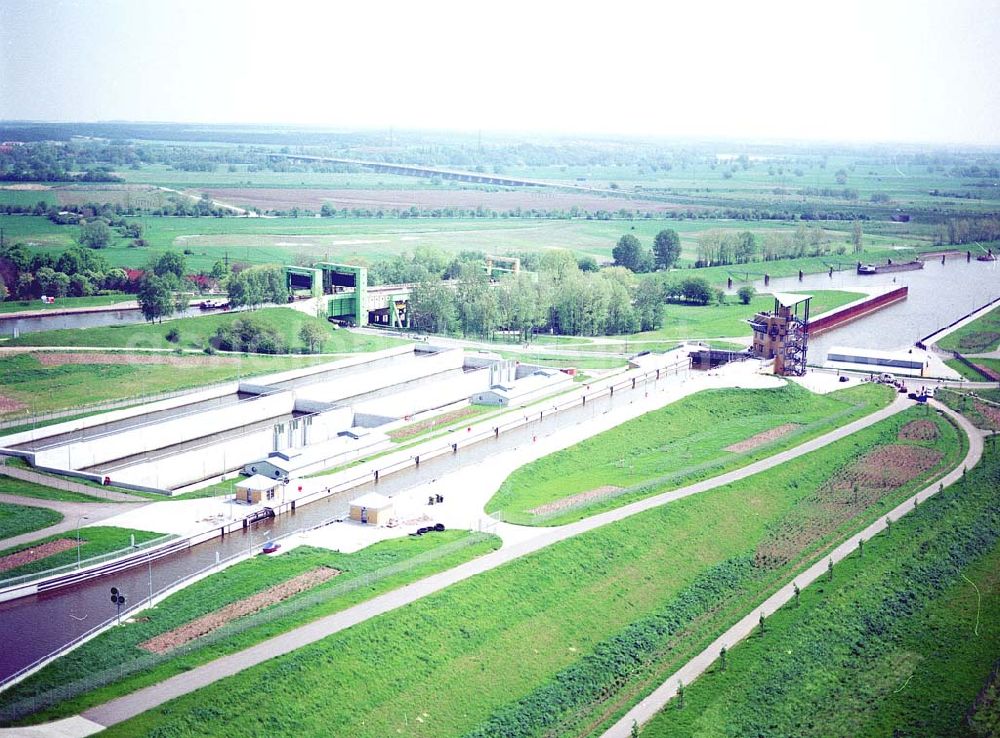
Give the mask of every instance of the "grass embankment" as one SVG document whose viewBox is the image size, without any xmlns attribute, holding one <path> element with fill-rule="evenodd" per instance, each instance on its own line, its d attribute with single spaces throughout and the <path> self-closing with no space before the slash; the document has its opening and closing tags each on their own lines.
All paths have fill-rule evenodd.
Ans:
<svg viewBox="0 0 1000 738">
<path fill-rule="evenodd" d="M 393 589 L 454 566 L 498 548 L 501 541 L 494 536 L 454 530 L 417 537 L 408 537 L 381 542 L 349 555 L 313 547 L 301 547 L 276 557 L 257 556 L 183 589 L 123 627 L 109 631 L 63 657 L 5 694 L 7 705 L 28 696 L 60 688 L 109 670 L 108 685 L 59 704 L 57 708 L 33 715 L 30 722 L 39 722 L 79 711 L 169 677 L 220 656 L 240 650 L 306 622 L 334 613 Z M 331 567 L 342 572 L 326 583 L 251 617 L 253 624 L 235 622 L 224 631 L 203 638 L 180 650 L 154 658 L 138 644 L 240 600 L 319 567 Z M 141 667 L 121 680 L 118 675 L 121 661 L 141 660 Z"/>
<path fill-rule="evenodd" d="M 421 736 L 564 734 L 582 722 L 596 722 L 644 693 L 798 569 L 854 530 L 877 517 L 944 466 L 953 466 L 965 451 L 955 428 L 933 414 L 914 409 L 762 475 L 675 502 L 585 533 L 458 584 L 429 597 L 224 680 L 111 728 L 106 735 L 214 735 L 224 731 L 233 738 L 271 733 L 288 735 Z M 932 446 L 943 454 L 937 468 L 899 486 L 881 487 L 876 473 L 855 497 L 843 486 L 859 473 L 851 469 L 859 455 L 887 445 Z M 941 437 L 929 442 L 896 440 L 899 429 L 913 419 L 931 420 Z M 246 711 L 266 683 L 271 710 Z"/>
<path fill-rule="evenodd" d="M 989 377 L 979 372 L 956 359 L 946 359 L 945 364 L 956 371 L 963 377 L 968 380 L 977 382 L 992 381 Z M 1000 360 L 987 358 L 968 358 L 969 361 L 976 364 L 1000 373 Z"/>
<path fill-rule="evenodd" d="M 557 354 L 534 354 L 500 350 L 494 352 L 507 359 L 514 359 L 524 364 L 534 364 L 562 368 L 574 367 L 580 369 L 604 370 L 626 367 L 627 361 L 623 358 L 609 357 L 569 356 Z"/>
<path fill-rule="evenodd" d="M 40 499 L 70 502 L 107 502 L 108 500 L 96 496 L 97 489 L 94 496 L 77 492 L 63 490 L 7 476 L 0 474 L 0 493 Z M 6 465 L 15 466 L 21 468 L 31 468 L 20 459 L 6 459 Z"/>
<path fill-rule="evenodd" d="M 6 503 L 0 503 L 0 540 L 42 529 L 59 522 L 64 518 L 61 514 L 50 509 Z M 0 491 L 8 493 L 6 489 L 0 483 Z M 0 557 L 7 553 L 12 551 L 0 551 Z M 0 477 L 0 482 L 4 481 L 4 478 Z"/>
<path fill-rule="evenodd" d="M 986 353 L 1000 348 L 1000 306 L 942 338 L 937 344 L 941 348 L 948 351 L 957 351 L 964 354 Z"/>
<path fill-rule="evenodd" d="M 719 661 L 700 679 L 685 689 L 682 708 L 676 698 L 640 734 L 645 738 L 721 735 L 851 736 L 939 736 L 943 738 L 982 738 L 994 734 L 1000 717 L 996 666 L 1000 647 L 1000 506 L 996 505 L 1000 483 L 1000 455 L 988 449 L 986 459 L 968 474 L 968 488 L 962 482 L 932 498 L 885 533 L 864 544 L 863 557 L 857 553 L 835 566 L 833 580 L 819 580 L 802 592 L 798 608 L 793 602 L 767 618 L 764 636 L 754 635 L 728 653 L 725 670 Z"/>
<path fill-rule="evenodd" d="M 664 309 L 664 324 L 660 329 L 635 334 L 636 339 L 657 338 L 661 339 L 714 338 L 748 336 L 752 333 L 747 320 L 759 311 L 771 311 L 774 305 L 773 295 L 760 293 L 752 299 L 749 305 L 734 302 L 723 305 L 713 304 L 701 305 L 667 304 Z M 813 295 L 809 314 L 815 316 L 863 297 L 863 293 L 829 290 L 818 290 L 801 293 Z M 697 277 L 699 272 L 693 272 Z"/>
<path fill-rule="evenodd" d="M 97 351 L 56 353 L 44 352 L 19 354 L 0 357 L 0 374 L 3 378 L 0 394 L 9 401 L 7 415 L 44 412 L 90 405 L 97 403 L 131 399 L 305 367 L 331 361 L 330 357 L 296 356 L 160 354 Z M 18 427 L 2 431 L 2 436 L 18 432 Z M 66 417 L 53 422 L 65 422 L 74 418 Z M 39 427 L 32 425 L 22 429 Z"/>
<path fill-rule="evenodd" d="M 186 318 L 180 318 L 159 323 L 148 323 L 78 329 L 65 329 L 25 334 L 9 341 L 6 345 L 23 346 L 66 346 L 174 349 L 204 349 L 219 327 L 229 327 L 235 319 L 251 319 L 278 332 L 293 352 L 300 352 L 306 347 L 298 335 L 304 324 L 314 324 L 322 330 L 325 337 L 320 350 L 325 353 L 348 353 L 379 350 L 405 343 L 396 338 L 357 334 L 344 330 L 334 330 L 329 322 L 287 307 L 274 307 L 250 311 L 229 312 Z M 179 332 L 178 341 L 170 342 L 166 336 L 171 329 Z"/>
<path fill-rule="evenodd" d="M 894 399 L 894 392 L 883 386 L 868 383 L 824 395 L 816 395 L 791 382 L 783 388 L 753 390 L 731 389 L 702 391 L 522 467 L 509 476 L 485 508 L 491 514 L 502 510 L 505 520 L 522 524 L 551 525 L 568 522 L 727 471 L 807 440 L 884 407 Z M 729 451 L 725 448 L 777 428 L 789 431 L 741 451 Z"/>
<path fill-rule="evenodd" d="M 131 535 L 135 536 L 136 545 L 165 536 L 161 533 L 106 526 L 80 527 L 79 532 L 81 545 L 79 555 L 82 560 L 129 548 L 131 544 Z M 78 557 L 76 545 L 71 548 L 3 572 L 2 578 L 6 579 L 39 572 L 69 564 L 75 564 Z M 59 539 L 70 539 L 76 541 L 76 529 L 63 533 L 45 537 L 31 543 L 0 550 L 0 558 Z"/>
<path fill-rule="evenodd" d="M 964 391 L 941 388 L 934 397 L 952 409 L 961 413 L 977 427 L 985 430 L 1000 431 L 1000 389 L 978 389 L 974 391 Z"/>
<path fill-rule="evenodd" d="M 135 295 L 116 294 L 114 295 L 101 295 L 85 297 L 67 297 L 59 298 L 53 303 L 44 303 L 40 300 L 11 300 L 0 302 L 0 313 L 12 313 L 34 311 L 57 311 L 89 307 L 107 306 L 122 303 L 135 302 Z"/>
</svg>

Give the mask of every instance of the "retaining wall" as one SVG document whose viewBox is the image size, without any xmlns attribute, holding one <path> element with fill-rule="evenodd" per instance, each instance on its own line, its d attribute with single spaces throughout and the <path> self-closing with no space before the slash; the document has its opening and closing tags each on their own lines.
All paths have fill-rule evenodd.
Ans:
<svg viewBox="0 0 1000 738">
<path fill-rule="evenodd" d="M 885 293 L 853 302 L 822 314 L 808 322 L 808 334 L 812 336 L 853 321 L 901 300 L 906 299 L 908 292 L 908 287 L 902 286 Z"/>
</svg>

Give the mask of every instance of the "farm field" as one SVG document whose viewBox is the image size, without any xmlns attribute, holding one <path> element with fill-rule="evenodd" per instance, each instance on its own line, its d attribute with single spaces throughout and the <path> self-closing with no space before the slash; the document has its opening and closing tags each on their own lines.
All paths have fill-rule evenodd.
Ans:
<svg viewBox="0 0 1000 738">
<path fill-rule="evenodd" d="M 0 503 L 0 540 L 42 529 L 59 522 L 64 518 L 60 513 L 44 508 L 6 503 Z M 13 495 L 15 491 L 8 491 L 7 482 L 8 478 L 0 477 L 0 492 Z"/>
<path fill-rule="evenodd" d="M 233 738 L 266 732 L 301 735 L 418 736 L 574 734 L 583 725 L 598 724 L 688 658 L 713 633 L 734 620 L 793 571 L 959 459 L 964 450 L 955 428 L 936 416 L 913 409 L 763 475 L 688 498 L 582 534 L 451 587 L 446 590 L 176 700 L 109 729 L 108 736 L 147 735 L 156 731 L 174 736 L 213 735 L 224 729 Z M 268 684 L 277 710 L 248 714 L 242 707 L 262 682 Z M 860 450 L 897 459 L 892 476 L 873 475 L 865 463 L 857 464 Z M 900 431 L 914 421 L 928 421 L 939 435 L 932 441 L 900 440 Z"/>
<path fill-rule="evenodd" d="M 119 348 L 192 349 L 203 350 L 220 327 L 227 327 L 236 319 L 249 319 L 276 329 L 293 351 L 303 351 L 304 345 L 298 335 L 303 325 L 309 323 L 321 328 L 325 336 L 322 348 L 323 353 L 351 353 L 380 350 L 405 343 L 397 339 L 380 336 L 362 335 L 343 330 L 334 330 L 329 322 L 286 307 L 275 307 L 249 311 L 237 311 L 170 320 L 159 323 L 145 323 L 77 329 L 66 329 L 28 333 L 5 343 L 11 346 L 70 346 Z M 171 329 L 179 332 L 178 340 L 172 343 L 166 336 Z"/>
<path fill-rule="evenodd" d="M 865 384 L 819 396 L 791 382 L 779 389 L 726 389 L 700 392 L 524 466 L 509 476 L 485 508 L 490 514 L 502 512 L 504 521 L 531 525 L 553 525 L 562 524 L 740 467 L 843 425 L 890 404 L 894 394 L 885 386 Z"/>
<path fill-rule="evenodd" d="M 256 556 L 181 590 L 125 626 L 107 632 L 50 665 L 7 693 L 0 714 L 5 714 L 5 708 L 30 695 L 43 695 L 55 705 L 30 717 L 28 722 L 40 722 L 70 714 L 161 680 L 228 653 L 243 649 L 294 627 L 341 610 L 421 578 L 458 565 L 499 547 L 499 539 L 489 534 L 473 534 L 455 530 L 419 537 L 407 537 L 380 542 L 350 555 L 305 545 L 278 556 Z M 245 600 L 293 578 L 323 568 L 339 572 L 331 580 L 297 596 L 167 652 L 154 655 L 139 645 L 223 608 L 227 604 Z M 119 666 L 124 654 L 134 665 L 123 680 L 119 675 Z M 66 685 L 72 685 L 75 696 L 67 696 Z"/>
<path fill-rule="evenodd" d="M 128 240 L 118 237 L 102 253 L 112 266 L 139 268 L 168 250 L 186 251 L 187 268 L 208 271 L 219 260 L 241 261 L 252 264 L 327 261 L 369 262 L 426 246 L 452 253 L 478 249 L 490 254 L 563 248 L 604 261 L 611 261 L 613 247 L 622 235 L 630 232 L 649 247 L 658 231 L 670 227 L 680 234 L 682 249 L 680 267 L 693 264 L 699 235 L 713 229 L 750 231 L 759 236 L 774 232 L 792 233 L 797 225 L 790 221 L 687 220 L 663 219 L 610 220 L 518 218 L 335 218 L 139 217 L 149 247 L 132 248 Z M 774 276 L 790 276 L 802 269 L 808 272 L 823 272 L 838 261 L 843 268 L 852 268 L 858 257 L 851 253 L 699 269 L 697 275 L 723 285 L 727 277 L 759 279 L 766 272 Z M 0 223 L 9 239 L 24 242 L 29 250 L 58 253 L 75 244 L 81 229 L 77 226 L 58 226 L 42 216 L 0 215 Z M 865 261 L 898 256 L 897 245 L 931 250 L 932 241 L 901 235 L 865 234 Z M 850 223 L 838 221 L 821 223 L 834 244 L 849 239 Z"/>
<path fill-rule="evenodd" d="M 949 351 L 955 351 L 965 354 L 973 354 L 991 352 L 1000 348 L 1000 306 L 989 312 L 941 339 L 937 344 L 940 348 Z"/>
<path fill-rule="evenodd" d="M 0 357 L 0 373 L 3 377 L 0 398 L 0 417 L 10 417 L 86 406 L 113 400 L 139 399 L 157 394 L 303 367 L 331 360 L 331 357 L 214 355 L 155 353 L 53 351 L 12 354 Z M 15 427 L 0 433 L 4 435 L 17 432 Z"/>
<path fill-rule="evenodd" d="M 640 732 L 644 738 L 720 735 L 792 735 L 810 737 L 922 736 L 948 738 L 980 738 L 994 734 L 1000 714 L 996 662 L 1000 647 L 1000 507 L 996 504 L 1000 482 L 1000 455 L 988 446 L 983 461 L 968 473 L 968 486 L 955 484 L 864 545 L 864 551 L 837 564 L 832 581 L 816 581 L 802 592 L 798 608 L 791 603 L 768 617 L 764 637 L 752 636 L 728 652 L 725 670 L 718 660 L 706 674 L 685 688 L 682 708 L 676 698 Z"/>
<path fill-rule="evenodd" d="M 85 559 L 128 548 L 131 544 L 131 535 L 135 536 L 136 545 L 155 539 L 170 537 L 159 533 L 106 526 L 85 526 L 80 529 L 80 558 Z M 42 538 L 29 544 L 25 544 L 0 550 L 0 562 L 4 558 L 52 542 L 65 540 L 73 543 L 60 551 L 2 571 L 4 579 L 30 574 L 69 564 L 75 564 L 77 559 L 76 534 L 74 530 Z"/>
</svg>

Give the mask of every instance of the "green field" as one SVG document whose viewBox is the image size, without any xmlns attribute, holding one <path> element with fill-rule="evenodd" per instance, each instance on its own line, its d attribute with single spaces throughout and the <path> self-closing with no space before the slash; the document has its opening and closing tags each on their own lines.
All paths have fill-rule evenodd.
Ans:
<svg viewBox="0 0 1000 738">
<path fill-rule="evenodd" d="M 0 476 L 0 493 L 38 499 L 72 502 L 107 502 L 107 500 L 96 496 L 97 491 L 95 488 L 95 496 L 70 491 L 66 491 L 7 476 Z M 22 460 L 17 458 L 5 460 L 7 465 L 16 466 L 13 462 Z M 15 464 L 23 468 L 27 468 L 27 464 Z"/>
<path fill-rule="evenodd" d="M 948 389 L 941 389 L 937 391 L 935 398 L 966 417 L 977 427 L 985 430 L 1000 431 L 1000 389 L 978 389 L 973 392 Z"/>
<path fill-rule="evenodd" d="M 802 591 L 800 607 L 791 603 L 768 617 L 764 637 L 752 636 L 728 653 L 725 670 L 717 660 L 709 672 L 685 689 L 683 708 L 675 698 L 640 734 L 645 738 L 681 738 L 685 736 L 774 735 L 813 737 L 921 736 L 947 738 L 983 738 L 994 734 L 1000 722 L 996 660 L 1000 650 L 1000 506 L 996 505 L 1000 481 L 1000 458 L 994 449 L 969 475 L 968 488 L 961 483 L 936 496 L 881 535 L 865 544 L 863 558 L 857 553 L 837 565 L 832 582 L 824 578 Z"/>
<path fill-rule="evenodd" d="M 58 707 L 31 716 L 30 722 L 40 722 L 73 713 L 187 670 L 194 666 L 247 647 L 302 624 L 339 611 L 432 574 L 452 567 L 498 548 L 499 540 L 494 536 L 454 530 L 420 537 L 407 537 L 380 542 L 348 555 L 320 548 L 300 547 L 279 556 L 257 556 L 181 590 L 125 626 L 108 631 L 62 658 L 5 694 L 6 706 L 28 696 L 48 693 L 50 689 L 64 696 Z M 333 567 L 342 573 L 308 592 L 233 623 L 227 630 L 205 637 L 190 646 L 155 658 L 137 645 L 231 603 L 251 596 L 317 567 Z M 66 699 L 66 685 L 77 685 L 81 681 L 90 681 L 89 688 L 76 699 Z M 142 662 L 123 680 L 117 677 L 122 659 Z M 102 675 L 105 686 L 96 685 L 94 675 Z"/>
<path fill-rule="evenodd" d="M 771 311 L 775 302 L 770 294 L 759 294 L 752 299 L 749 305 L 741 304 L 733 298 L 729 298 L 729 303 L 724 305 L 713 304 L 704 306 L 675 304 L 667 304 L 664 309 L 664 324 L 659 330 L 643 332 L 635 335 L 636 339 L 659 338 L 663 339 L 714 338 L 750 336 L 751 330 L 747 320 L 759 311 Z M 810 313 L 815 316 L 864 297 L 862 293 L 828 290 L 821 290 L 803 294 L 813 294 Z"/>
<path fill-rule="evenodd" d="M 151 395 L 288 370 L 330 361 L 329 357 L 286 356 L 194 355 L 109 353 L 97 351 L 80 354 L 58 354 L 27 353 L 0 357 L 0 373 L 3 377 L 2 395 L 12 402 L 6 414 L 10 416 L 79 407 L 107 401 L 147 397 Z M 55 363 L 43 366 L 41 357 Z M 60 363 L 66 355 L 72 363 Z M 154 360 L 164 363 L 140 363 Z M 10 428 L 5 434 L 18 431 Z"/>
<path fill-rule="evenodd" d="M 945 364 L 956 371 L 964 378 L 971 381 L 978 382 L 991 381 L 984 375 L 956 359 L 946 359 Z M 973 358 L 967 360 L 1000 373 L 1000 359 L 980 358 Z"/>
<path fill-rule="evenodd" d="M 941 348 L 948 351 L 955 351 L 965 354 L 971 354 L 984 353 L 997 350 L 1000 346 L 1000 306 L 946 336 L 936 343 Z"/>
<path fill-rule="evenodd" d="M 53 303 L 44 303 L 39 300 L 10 300 L 0 303 L 0 313 L 11 313 L 33 311 L 54 311 L 88 307 L 112 305 L 125 302 L 135 302 L 135 297 L 131 295 L 116 294 L 118 295 L 103 295 L 87 297 L 67 297 L 59 298 Z"/>
<path fill-rule="evenodd" d="M 344 330 L 334 330 L 330 323 L 290 308 L 277 307 L 245 312 L 231 312 L 171 320 L 160 323 L 146 323 L 116 326 L 56 330 L 25 334 L 18 338 L 9 340 L 6 345 L 23 346 L 62 346 L 181 349 L 204 349 L 219 327 L 232 325 L 233 320 L 251 318 L 278 331 L 292 351 L 302 351 L 305 347 L 298 334 L 304 323 L 313 323 L 322 329 L 326 337 L 321 348 L 324 353 L 349 353 L 379 350 L 403 344 L 401 340 L 379 336 L 360 335 Z M 167 340 L 166 335 L 172 329 L 181 333 L 176 343 Z"/>
<path fill-rule="evenodd" d="M 707 638 L 738 618 L 762 596 L 851 531 L 878 516 L 937 471 L 929 471 L 899 487 L 866 488 L 853 499 L 840 485 L 861 452 L 888 444 L 925 445 L 895 440 L 900 427 L 914 419 L 930 420 L 942 436 L 931 443 L 943 453 L 938 468 L 954 465 L 964 451 L 954 427 L 924 410 L 911 410 L 768 473 L 682 500 L 582 534 L 451 587 L 446 590 L 197 691 L 109 729 L 108 735 L 232 736 L 282 735 L 421 736 L 564 734 L 584 722 L 592 725 L 631 701 L 697 651 Z M 245 708 L 263 684 L 267 684 L 273 710 L 248 712 Z"/>
<path fill-rule="evenodd" d="M 86 559 L 129 548 L 131 544 L 131 535 L 135 536 L 136 545 L 165 536 L 160 533 L 106 526 L 85 526 L 80 529 L 80 558 Z M 77 546 L 64 551 L 3 572 L 3 578 L 6 579 L 39 572 L 77 562 Z M 0 550 L 0 557 L 54 540 L 65 539 L 76 541 L 76 530 L 61 533 L 36 540 L 31 543 Z"/>
<path fill-rule="evenodd" d="M 45 528 L 61 521 L 64 517 L 59 513 L 45 508 L 5 503 L 0 503 L 0 540 L 9 538 Z M 6 489 L 8 478 L 0 477 L 0 491 L 9 494 L 14 494 Z M 0 551 L 1 556 L 11 551 Z"/>
<path fill-rule="evenodd" d="M 881 385 L 866 384 L 818 396 L 793 383 L 777 389 L 728 389 L 703 391 L 526 465 L 511 474 L 486 506 L 487 513 L 502 512 L 503 520 L 522 524 L 553 525 L 565 523 L 737 468 L 824 433 L 890 404 L 894 394 Z M 725 448 L 773 428 L 794 423 L 788 433 L 746 451 L 729 451 Z M 617 488 L 589 499 L 583 493 L 608 486 Z M 558 500 L 567 502 L 560 510 Z"/>
</svg>

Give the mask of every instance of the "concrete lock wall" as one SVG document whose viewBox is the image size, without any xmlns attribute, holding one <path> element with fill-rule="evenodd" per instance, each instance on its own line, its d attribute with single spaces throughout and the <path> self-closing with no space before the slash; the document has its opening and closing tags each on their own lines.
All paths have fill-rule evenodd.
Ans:
<svg viewBox="0 0 1000 738">
<path fill-rule="evenodd" d="M 209 410 L 192 417 L 180 417 L 159 422 L 39 452 L 35 456 L 36 464 L 49 467 L 79 469 L 185 442 L 291 412 L 294 405 L 294 396 L 289 392 L 280 392 L 227 407 Z"/>
<path fill-rule="evenodd" d="M 172 409 L 236 393 L 238 389 L 237 381 L 218 385 L 208 389 L 193 392 L 167 399 L 126 409 L 100 413 L 94 415 L 2 437 L 2 446 L 7 447 L 30 442 L 55 435 L 74 432 L 117 421 L 131 418 L 159 411 Z"/>
<path fill-rule="evenodd" d="M 231 470 L 265 457 L 270 453 L 273 443 L 273 429 L 266 428 L 221 442 L 215 442 L 199 448 L 187 450 L 167 458 L 138 464 L 111 473 L 112 480 L 160 489 L 174 489 L 227 473 Z"/>
<path fill-rule="evenodd" d="M 378 416 L 395 419 L 465 400 L 475 393 L 488 389 L 490 373 L 487 368 L 456 374 L 452 373 L 438 381 L 426 383 L 412 389 L 357 404 L 354 409 L 361 416 Z"/>
<path fill-rule="evenodd" d="M 463 353 L 461 349 L 451 349 L 434 354 L 421 356 L 403 364 L 382 368 L 375 368 L 365 373 L 318 383 L 296 390 L 297 396 L 307 400 L 323 402 L 333 402 L 445 371 L 462 368 L 463 362 Z"/>
</svg>

